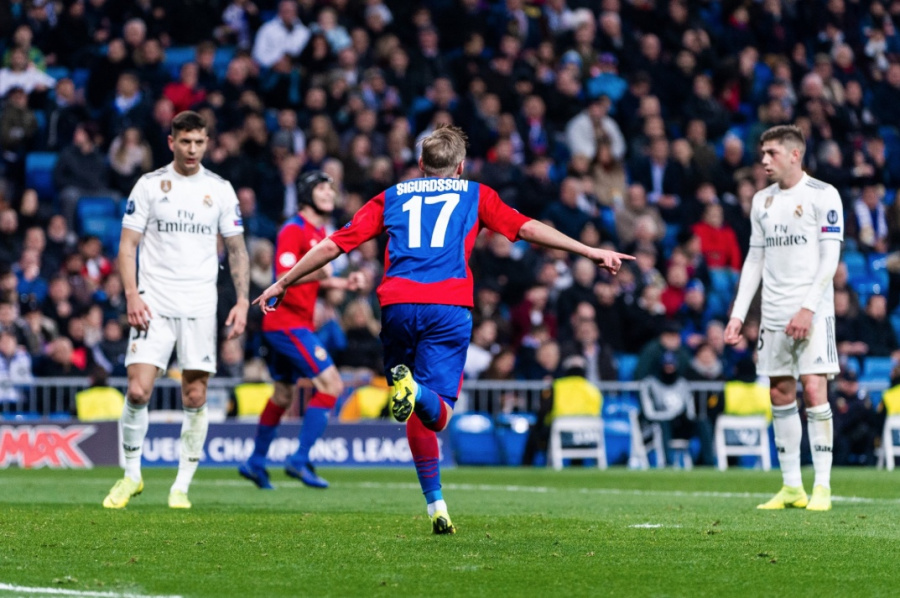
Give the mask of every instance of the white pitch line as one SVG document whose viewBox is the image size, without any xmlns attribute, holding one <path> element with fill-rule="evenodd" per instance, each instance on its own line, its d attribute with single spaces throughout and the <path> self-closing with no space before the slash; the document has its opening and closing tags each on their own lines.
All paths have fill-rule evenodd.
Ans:
<svg viewBox="0 0 900 598">
<path fill-rule="evenodd" d="M 541 486 L 486 484 L 444 483 L 443 488 L 448 490 L 461 491 L 522 493 L 544 494 L 573 492 L 594 495 L 613 495 L 679 498 L 758 499 L 771 497 L 770 493 L 699 491 L 625 489 L 617 488 L 556 488 Z M 333 487 L 394 490 L 418 490 L 420 485 L 413 483 L 349 482 L 333 483 Z M 864 504 L 900 504 L 900 498 L 875 498 L 834 495 L 831 500 L 838 502 Z M 247 481 L 236 480 L 193 480 L 192 486 L 233 487 L 251 487 Z M 7 480 L 27 483 L 58 486 L 58 481 L 29 478 L 28 476 L 9 476 L 3 475 Z M 80 480 L 67 480 L 66 485 L 76 485 L 107 486 L 109 481 L 94 479 L 82 479 Z"/>
<path fill-rule="evenodd" d="M 22 594 L 37 594 L 57 596 L 73 596 L 81 598 L 181 598 L 181 596 L 144 595 L 142 594 L 92 591 L 84 591 L 55 588 L 51 587 L 47 588 L 22 586 L 0 583 L 0 592 L 14 592 Z"/>
</svg>

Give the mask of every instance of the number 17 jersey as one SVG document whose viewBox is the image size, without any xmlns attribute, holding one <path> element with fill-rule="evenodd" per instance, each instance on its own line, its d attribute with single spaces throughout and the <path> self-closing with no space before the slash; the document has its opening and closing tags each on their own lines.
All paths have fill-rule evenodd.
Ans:
<svg viewBox="0 0 900 598">
<path fill-rule="evenodd" d="M 373 198 L 360 209 L 349 224 L 329 237 L 345 252 L 349 252 L 363 242 L 385 232 L 389 235 L 385 255 L 385 275 L 377 291 L 381 306 L 407 303 L 473 306 L 473 278 L 468 263 L 478 232 L 484 227 L 515 241 L 522 225 L 530 219 L 503 203 L 493 188 L 476 182 L 453 178 L 420 178 L 399 183 Z"/>
</svg>

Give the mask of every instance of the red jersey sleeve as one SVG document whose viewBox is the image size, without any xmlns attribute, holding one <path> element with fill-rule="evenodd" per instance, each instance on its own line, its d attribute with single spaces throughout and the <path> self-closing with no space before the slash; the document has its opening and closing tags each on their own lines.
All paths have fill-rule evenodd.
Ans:
<svg viewBox="0 0 900 598">
<path fill-rule="evenodd" d="M 276 278 L 278 278 L 292 267 L 309 248 L 308 243 L 304 242 L 307 236 L 303 228 L 297 225 L 287 225 L 278 234 L 274 264 Z"/>
<path fill-rule="evenodd" d="M 342 250 L 346 253 L 354 249 L 364 242 L 381 234 L 384 230 L 384 194 L 381 193 L 362 206 L 349 223 L 339 230 L 331 234 L 329 238 Z"/>
<path fill-rule="evenodd" d="M 511 241 L 516 241 L 519 229 L 532 218 L 527 217 L 510 207 L 502 201 L 496 191 L 482 183 L 480 187 L 478 214 L 480 225 L 503 235 Z"/>
</svg>

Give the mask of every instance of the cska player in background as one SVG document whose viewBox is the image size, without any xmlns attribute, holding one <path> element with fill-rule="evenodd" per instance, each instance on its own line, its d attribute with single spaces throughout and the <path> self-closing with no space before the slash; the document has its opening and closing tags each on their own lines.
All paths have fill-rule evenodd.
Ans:
<svg viewBox="0 0 900 598">
<path fill-rule="evenodd" d="M 143 443 L 148 429 L 148 405 L 158 373 L 166 369 L 175 347 L 182 373 L 183 418 L 178 472 L 167 501 L 172 508 L 191 508 L 187 492 L 202 455 L 208 428 L 206 393 L 209 376 L 216 371 L 217 347 L 217 320 L 218 234 L 223 236 L 238 302 L 225 320 L 230 329 L 229 340 L 244 332 L 249 304 L 249 264 L 238 201 L 231 183 L 200 166 L 208 141 L 205 119 L 195 112 L 185 111 L 174 117 L 168 143 L 173 153 L 173 163 L 141 177 L 131 192 L 123 218 L 118 263 L 127 303 L 127 315 L 132 332 L 126 357 L 128 387 L 121 422 L 126 474 L 113 487 L 102 503 L 105 508 L 123 509 L 132 497 L 144 489 L 140 468 Z M 140 249 L 140 268 L 137 272 L 137 250 Z"/>
<path fill-rule="evenodd" d="M 295 383 L 302 377 L 310 379 L 316 390 L 306 405 L 297 450 L 285 466 L 286 474 L 299 480 L 309 487 L 328 488 L 328 483 L 316 473 L 309 460 L 309 451 L 327 427 L 328 416 L 343 388 L 342 380 L 330 356 L 314 332 L 313 317 L 319 287 L 358 290 L 365 282 L 365 275 L 360 272 L 351 273 L 347 279 L 330 276 L 331 266 L 327 265 L 305 277 L 288 290 L 282 302 L 282 309 L 266 314 L 263 320 L 264 341 L 269 350 L 269 368 L 274 384 L 274 392 L 261 414 L 252 455 L 239 469 L 239 473 L 262 489 L 272 489 L 265 463 L 268 451 L 283 415 L 296 394 Z M 331 176 L 317 169 L 303 174 L 296 185 L 300 211 L 286 222 L 278 234 L 274 267 L 276 278 L 288 271 L 298 260 L 326 237 L 325 224 L 334 209 L 336 194 Z"/>
<path fill-rule="evenodd" d="M 407 437 L 435 534 L 455 533 L 441 490 L 437 433 L 447 426 L 460 388 L 464 363 L 472 328 L 473 278 L 467 263 L 479 231 L 485 227 L 514 241 L 518 239 L 583 255 L 614 274 L 628 256 L 612 251 L 589 247 L 537 221 L 525 217 L 502 202 L 495 190 L 484 185 L 459 178 L 464 171 L 466 135 L 456 127 L 442 126 L 423 140 L 419 165 L 425 177 L 399 183 L 370 200 L 357 212 L 352 221 L 310 250 L 298 263 L 254 301 L 266 312 L 276 309 L 290 286 L 342 254 L 385 232 L 389 236 L 385 257 L 385 273 L 377 291 L 382 310 L 382 336 L 388 380 L 392 381 L 391 412 L 398 421 L 406 422 Z"/>
<path fill-rule="evenodd" d="M 757 507 L 769 510 L 791 507 L 820 511 L 831 510 L 830 476 L 832 463 L 833 431 L 832 412 L 827 399 L 827 381 L 840 371 L 835 336 L 833 278 L 839 262 L 843 231 L 843 209 L 836 188 L 803 173 L 802 162 L 806 144 L 801 130 L 795 126 L 784 125 L 771 128 L 761 136 L 762 165 L 773 184 L 753 195 L 750 217 L 752 229 L 749 252 L 744 264 L 730 320 L 725 331 L 725 342 L 736 344 L 750 304 L 762 281 L 761 323 L 759 332 L 757 374 L 769 376 L 775 440 L 783 476 L 783 487 L 773 498 Z M 803 385 L 815 477 L 811 498 L 806 495 L 801 479 L 800 452 L 802 429 L 797 400 L 797 377 Z"/>
</svg>

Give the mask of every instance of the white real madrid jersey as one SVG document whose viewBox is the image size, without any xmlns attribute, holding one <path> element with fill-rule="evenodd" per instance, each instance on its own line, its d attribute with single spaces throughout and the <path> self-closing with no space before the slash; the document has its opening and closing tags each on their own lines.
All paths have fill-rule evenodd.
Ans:
<svg viewBox="0 0 900 598">
<path fill-rule="evenodd" d="M 138 266 L 138 288 L 153 314 L 174 317 L 198 317 L 216 313 L 218 268 L 217 233 L 227 237 L 243 233 L 242 219 L 235 192 L 229 182 L 201 166 L 198 173 L 188 177 L 178 174 L 171 163 L 165 167 L 142 176 L 136 184 L 129 197 L 122 226 L 144 234 L 139 247 Z"/>
<path fill-rule="evenodd" d="M 783 329 L 800 309 L 812 286 L 819 263 L 819 242 L 825 240 L 843 241 L 844 223 L 841 199 L 835 187 L 804 174 L 799 183 L 788 189 L 781 189 L 776 183 L 756 193 L 753 198 L 750 217 L 752 229 L 750 247 L 763 247 L 764 259 L 761 326 L 766 329 Z M 816 316 L 834 316 L 833 285 L 828 285 L 815 310 Z"/>
</svg>

